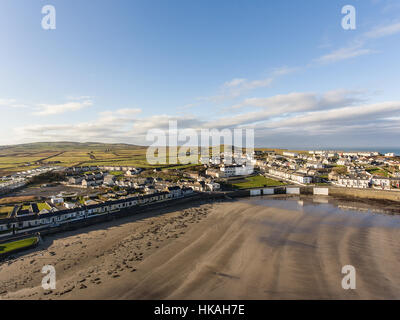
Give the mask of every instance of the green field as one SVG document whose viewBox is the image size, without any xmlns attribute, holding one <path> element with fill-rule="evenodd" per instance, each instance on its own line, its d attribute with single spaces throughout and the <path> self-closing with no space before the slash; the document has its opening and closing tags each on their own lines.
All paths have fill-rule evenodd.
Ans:
<svg viewBox="0 0 400 320">
<path fill-rule="evenodd" d="M 12 206 L 0 206 L 0 214 L 5 213 L 12 212 L 12 211 L 14 207 Z"/>
<path fill-rule="evenodd" d="M 272 186 L 280 186 L 285 184 L 282 182 L 261 176 L 252 176 L 233 183 L 232 185 L 234 188 L 243 189 L 258 188 Z"/>
<path fill-rule="evenodd" d="M 21 240 L 11 242 L 2 244 L 0 244 L 0 254 L 6 253 L 9 252 L 31 246 L 32 245 L 38 242 L 38 238 L 36 237 L 31 237 L 33 238 L 29 238 Z"/>
<path fill-rule="evenodd" d="M 46 165 L 50 165 L 66 167 L 79 166 L 126 166 L 146 168 L 149 169 L 156 168 L 187 169 L 197 164 L 183 164 L 181 163 L 168 165 L 168 160 L 171 149 L 161 150 L 158 155 L 160 157 L 164 155 L 167 163 L 152 165 L 148 163 L 146 158 L 147 146 L 141 146 L 125 144 L 82 143 L 70 142 L 45 142 L 6 146 L 0 146 L 0 176 L 12 174 L 18 172 L 25 171 Z M 222 144 L 219 149 L 222 151 L 224 146 Z M 284 150 L 276 150 L 278 153 Z M 176 154 L 178 157 L 179 147 Z M 257 149 L 260 150 L 268 150 L 266 149 Z"/>
<path fill-rule="evenodd" d="M 109 174 L 116 176 L 124 175 L 124 172 L 122 171 L 110 171 Z"/>
<path fill-rule="evenodd" d="M 0 219 L 2 219 L 7 218 L 9 213 L 11 213 L 14 207 L 12 206 L 1 206 L 0 209 Z"/>
<path fill-rule="evenodd" d="M 371 174 L 384 177 L 389 177 L 389 173 L 385 170 L 381 168 L 375 167 L 377 168 L 370 168 L 365 170 Z"/>
<path fill-rule="evenodd" d="M 125 166 L 148 166 L 146 159 L 146 147 L 124 144 L 79 143 L 65 142 L 58 142 L 54 143 L 35 143 L 0 147 L 0 175 L 7 175 L 16 172 L 25 171 L 45 165 L 51 164 L 65 167 L 86 165 Z"/>
<path fill-rule="evenodd" d="M 44 202 L 41 202 L 37 203 L 39 211 L 43 210 L 44 209 L 49 210 L 51 209 L 48 204 L 47 204 Z"/>
<path fill-rule="evenodd" d="M 147 147 L 124 144 L 81 143 L 65 142 L 57 142 L 53 143 L 37 143 L 0 147 L 0 175 L 8 175 L 17 172 L 25 171 L 48 164 L 65 167 L 78 166 L 127 166 L 147 168 L 161 168 L 168 167 L 169 164 L 151 165 L 147 162 L 146 157 Z M 174 169 L 183 169 L 192 165 L 181 165 L 177 164 Z M 166 159 L 168 164 L 169 149 L 166 152 Z"/>
</svg>

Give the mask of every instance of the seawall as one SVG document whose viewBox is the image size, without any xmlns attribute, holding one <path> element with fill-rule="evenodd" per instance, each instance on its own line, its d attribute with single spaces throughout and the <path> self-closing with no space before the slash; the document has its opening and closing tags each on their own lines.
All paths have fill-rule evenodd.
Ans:
<svg viewBox="0 0 400 320">
<path fill-rule="evenodd" d="M 274 194 L 296 194 L 311 195 L 316 194 L 337 197 L 342 197 L 364 199 L 382 200 L 391 201 L 400 201 L 400 191 L 379 190 L 369 189 L 345 188 L 327 186 L 325 187 L 303 186 L 288 186 L 286 187 L 255 188 L 255 189 L 226 192 L 225 195 L 232 198 Z"/>
<path fill-rule="evenodd" d="M 380 190 L 366 189 L 344 188 L 333 187 L 329 187 L 329 195 L 334 196 L 351 197 L 369 199 L 381 200 L 400 201 L 400 192 L 396 191 Z"/>
</svg>

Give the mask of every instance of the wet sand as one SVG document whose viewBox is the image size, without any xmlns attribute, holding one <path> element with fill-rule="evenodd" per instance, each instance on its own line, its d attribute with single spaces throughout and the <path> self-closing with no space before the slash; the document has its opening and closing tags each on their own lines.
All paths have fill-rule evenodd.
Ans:
<svg viewBox="0 0 400 320">
<path fill-rule="evenodd" d="M 400 217 L 361 212 L 355 213 L 322 206 L 295 208 L 274 206 L 267 202 L 242 199 L 237 201 L 197 204 L 192 207 L 182 206 L 173 211 L 168 210 L 142 214 L 137 216 L 47 238 L 38 248 L 0 266 L 0 298 L 5 299 L 400 299 Z M 57 273 L 57 288 L 50 292 L 41 288 L 41 268 L 47 264 L 54 265 Z M 345 290 L 340 286 L 343 276 L 341 272 L 343 265 L 353 265 L 356 269 L 356 290 Z"/>
</svg>

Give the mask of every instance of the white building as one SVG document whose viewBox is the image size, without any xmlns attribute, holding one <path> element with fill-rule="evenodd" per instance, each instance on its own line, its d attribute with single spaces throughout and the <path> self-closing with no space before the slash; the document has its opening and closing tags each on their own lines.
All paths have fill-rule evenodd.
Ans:
<svg viewBox="0 0 400 320">
<path fill-rule="evenodd" d="M 338 183 L 336 183 L 340 186 L 352 188 L 369 188 L 371 183 L 371 178 L 366 175 L 361 175 L 363 176 L 342 176 L 338 178 Z"/>
<path fill-rule="evenodd" d="M 291 175 L 291 180 L 304 184 L 307 184 L 312 183 L 312 177 L 304 175 L 305 174 L 295 173 Z"/>
<path fill-rule="evenodd" d="M 324 168 L 324 164 L 320 162 L 314 161 L 310 161 L 306 163 L 306 167 L 309 168 L 320 169 Z"/>
<path fill-rule="evenodd" d="M 396 155 L 393 153 L 385 153 L 385 156 L 388 157 L 393 157 Z"/>
<path fill-rule="evenodd" d="M 222 177 L 224 175 L 221 171 L 216 169 L 208 168 L 206 171 L 206 175 L 217 178 Z"/>
<path fill-rule="evenodd" d="M 182 195 L 182 191 L 180 187 L 178 186 L 169 186 L 171 187 L 167 187 L 167 191 L 171 194 L 173 198 L 180 197 Z"/>
<path fill-rule="evenodd" d="M 343 158 L 342 158 L 337 161 L 337 165 L 343 165 L 345 166 L 350 164 L 350 163 L 347 159 Z"/>
<path fill-rule="evenodd" d="M 283 156 L 294 157 L 298 157 L 298 153 L 290 152 L 283 152 Z"/>
<path fill-rule="evenodd" d="M 372 184 L 376 186 L 379 186 L 383 188 L 390 188 L 391 183 L 389 178 L 377 176 L 373 176 L 371 180 Z"/>
<path fill-rule="evenodd" d="M 54 204 L 60 204 L 64 202 L 64 199 L 60 197 L 52 197 L 51 199 L 51 203 Z"/>
<path fill-rule="evenodd" d="M 211 183 L 206 184 L 207 189 L 211 191 L 215 191 L 220 189 L 220 184 L 213 182 Z"/>
<path fill-rule="evenodd" d="M 282 178 L 286 180 L 289 180 L 297 182 L 304 184 L 312 183 L 312 177 L 309 176 L 305 174 L 298 172 L 287 171 L 280 169 L 270 169 L 269 172 L 271 175 Z"/>
<path fill-rule="evenodd" d="M 76 207 L 77 206 L 73 203 L 69 202 L 65 202 L 64 205 L 67 209 L 72 209 Z"/>
<path fill-rule="evenodd" d="M 224 165 L 220 167 L 220 171 L 223 172 L 224 176 L 227 177 L 244 175 L 248 175 L 252 173 L 253 173 L 253 167 L 251 166 L 241 165 L 243 166 L 235 165 Z"/>
<path fill-rule="evenodd" d="M 356 152 L 344 152 L 343 155 L 345 157 L 357 157 L 358 155 L 358 153 Z"/>
<path fill-rule="evenodd" d="M 372 152 L 359 152 L 358 155 L 359 156 L 369 157 L 374 156 L 374 153 Z"/>
</svg>

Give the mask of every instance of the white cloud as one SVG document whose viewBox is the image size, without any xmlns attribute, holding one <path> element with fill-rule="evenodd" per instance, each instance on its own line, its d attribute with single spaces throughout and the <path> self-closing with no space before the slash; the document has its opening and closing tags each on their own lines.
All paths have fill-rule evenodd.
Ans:
<svg viewBox="0 0 400 320">
<path fill-rule="evenodd" d="M 99 113 L 101 119 L 110 119 L 114 121 L 114 119 L 122 120 L 127 119 L 131 119 L 133 116 L 133 118 L 142 112 L 142 110 L 138 108 L 122 108 L 124 109 L 119 109 L 112 111 L 104 111 Z"/>
<path fill-rule="evenodd" d="M 388 102 L 369 104 L 347 107 L 337 108 L 329 110 L 321 110 L 309 112 L 301 115 L 297 115 L 281 120 L 272 122 L 268 124 L 271 127 L 303 126 L 315 123 L 319 124 L 325 127 L 334 126 L 339 128 L 348 124 L 352 125 L 366 121 L 372 124 L 375 123 L 379 119 L 385 122 L 385 117 L 396 113 L 400 113 L 400 101 L 391 101 L 393 102 Z"/>
<path fill-rule="evenodd" d="M 328 109 L 347 104 L 352 104 L 357 99 L 352 91 L 339 90 L 341 91 L 329 92 L 321 95 L 314 93 L 298 93 L 296 92 L 283 95 L 278 95 L 265 98 L 250 98 L 246 99 L 241 103 L 232 107 L 233 110 L 241 110 L 241 113 L 233 116 L 214 120 L 208 122 L 208 126 L 220 128 L 222 127 L 241 126 L 268 120 L 274 117 L 314 110 Z M 248 108 L 257 109 L 256 111 L 245 112 Z"/>
<path fill-rule="evenodd" d="M 91 100 L 94 98 L 91 96 L 69 96 L 68 95 L 67 100 Z"/>
<path fill-rule="evenodd" d="M 345 47 L 334 51 L 328 54 L 322 56 L 317 59 L 316 58 L 316 62 L 323 63 L 330 63 L 344 60 L 374 53 L 377 52 L 370 49 L 366 49 L 362 47 L 362 44 L 357 44 L 359 45 L 354 45 L 349 47 Z"/>
<path fill-rule="evenodd" d="M 358 57 L 361 56 L 376 53 L 377 51 L 370 49 L 364 47 L 369 41 L 387 36 L 394 35 L 400 32 L 400 21 L 392 24 L 376 27 L 365 33 L 360 37 L 352 42 L 349 46 L 338 49 L 333 51 L 314 60 L 315 62 L 322 63 L 331 63 Z"/>
<path fill-rule="evenodd" d="M 260 80 L 255 80 L 249 81 L 248 79 L 240 78 L 236 78 L 229 81 L 227 82 L 222 86 L 227 89 L 232 89 L 234 93 L 240 93 L 245 90 L 250 90 L 262 87 L 269 87 L 272 82 L 272 78 L 268 78 Z"/>
<path fill-rule="evenodd" d="M 221 86 L 220 90 L 220 94 L 209 97 L 202 97 L 197 100 L 204 101 L 210 101 L 216 103 L 222 102 L 223 101 L 229 99 L 237 98 L 246 93 L 252 90 L 260 88 L 265 88 L 270 86 L 273 81 L 273 78 L 267 78 L 259 80 L 250 80 L 243 78 L 235 78 L 226 82 Z"/>
<path fill-rule="evenodd" d="M 126 116 L 133 116 L 138 114 L 142 112 L 142 110 L 138 108 L 125 108 L 121 109 L 118 109 L 116 112 L 117 115 Z"/>
<path fill-rule="evenodd" d="M 276 76 L 281 76 L 293 73 L 298 71 L 302 69 L 301 67 L 294 67 L 282 66 L 284 67 L 276 68 L 273 71 L 273 75 Z"/>
<path fill-rule="evenodd" d="M 38 109 L 38 110 L 34 112 L 34 115 L 46 116 L 51 115 L 61 114 L 63 113 L 81 110 L 81 109 L 93 106 L 93 102 L 90 100 L 84 100 L 86 101 L 74 102 L 69 102 L 62 104 L 41 104 L 37 105 Z"/>
<path fill-rule="evenodd" d="M 352 104 L 362 100 L 358 97 L 364 91 L 346 90 L 339 90 L 329 91 L 323 94 L 296 92 L 264 98 L 250 98 L 246 99 L 241 103 L 232 107 L 232 109 L 241 109 L 245 107 L 257 107 L 266 109 L 271 112 L 276 113 L 280 113 L 304 111 L 316 109 L 324 109 L 341 106 L 347 104 Z"/>
<path fill-rule="evenodd" d="M 262 80 L 255 80 L 251 81 L 245 78 L 235 78 L 229 81 L 225 82 L 221 88 L 222 94 L 204 98 L 198 98 L 202 101 L 211 101 L 217 103 L 221 102 L 227 99 L 237 98 L 250 91 L 259 88 L 272 86 L 271 85 L 276 77 L 282 76 L 315 66 L 317 64 L 327 64 L 356 58 L 362 56 L 378 53 L 379 51 L 368 48 L 365 47 L 368 42 L 374 39 L 392 35 L 400 33 L 400 23 L 393 23 L 393 24 L 377 27 L 365 33 L 361 36 L 355 39 L 347 46 L 334 50 L 315 59 L 310 63 L 304 66 L 292 67 L 284 66 L 273 70 L 270 77 Z"/>
<path fill-rule="evenodd" d="M 150 129 L 167 129 L 171 120 L 176 120 L 180 129 L 189 128 L 197 130 L 204 128 L 212 129 L 235 128 L 255 128 L 256 138 L 265 146 L 268 141 L 301 143 L 305 141 L 312 143 L 319 141 L 335 141 L 339 144 L 349 142 L 354 136 L 364 140 L 363 135 L 372 141 L 377 141 L 381 138 L 392 140 L 400 135 L 400 101 L 393 101 L 377 103 L 367 103 L 366 92 L 345 90 L 335 90 L 322 93 L 297 92 L 269 97 L 245 99 L 240 110 L 241 114 L 227 113 L 223 116 L 212 119 L 202 119 L 193 115 L 165 115 L 141 116 L 140 109 L 121 109 L 114 111 L 99 112 L 97 119 L 80 123 L 56 125 L 50 124 L 38 124 L 16 128 L 16 138 L 22 141 L 57 141 L 64 140 L 110 142 L 121 142 L 139 144 L 149 144 L 144 138 Z"/>
<path fill-rule="evenodd" d="M 117 112 L 108 111 L 100 113 L 97 119 L 90 121 L 73 124 L 64 124 L 58 125 L 46 124 L 44 125 L 38 124 L 19 127 L 15 129 L 16 136 L 19 141 L 77 141 L 82 142 L 86 141 L 101 142 L 122 142 L 134 144 L 146 144 L 145 136 L 150 129 L 158 128 L 159 129 L 167 129 L 170 120 L 174 120 L 178 121 L 180 127 L 189 127 L 200 128 L 202 122 L 192 116 L 174 116 L 164 115 L 152 116 L 145 118 L 127 118 L 122 116 L 118 117 L 118 109 Z"/>
<path fill-rule="evenodd" d="M 18 103 L 16 99 L 0 99 L 0 107 L 18 108 L 27 108 L 28 106 L 24 104 Z"/>
<path fill-rule="evenodd" d="M 236 78 L 224 83 L 224 87 L 228 88 L 235 87 L 236 87 L 243 84 L 247 82 L 247 79 L 240 78 Z"/>
<path fill-rule="evenodd" d="M 379 38 L 392 35 L 399 33 L 400 33 L 400 22 L 396 23 L 394 23 L 389 25 L 381 26 L 375 28 L 368 32 L 364 34 L 366 36 L 365 37 L 373 39 L 375 38 Z"/>
<path fill-rule="evenodd" d="M 0 99 L 0 105 L 3 106 L 8 106 L 13 104 L 17 101 L 14 99 Z"/>
</svg>

